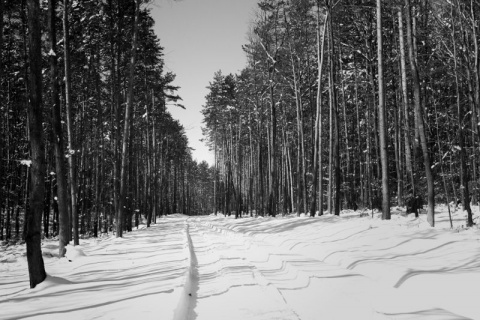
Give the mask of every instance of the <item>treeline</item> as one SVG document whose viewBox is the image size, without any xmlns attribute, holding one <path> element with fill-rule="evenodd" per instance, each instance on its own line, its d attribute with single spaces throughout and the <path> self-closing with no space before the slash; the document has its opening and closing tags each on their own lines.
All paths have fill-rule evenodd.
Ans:
<svg viewBox="0 0 480 320">
<path fill-rule="evenodd" d="M 64 247 L 72 239 L 76 245 L 82 236 L 97 236 L 102 232 L 116 231 L 118 236 L 134 227 L 144 218 L 149 226 L 158 216 L 172 213 L 201 214 L 211 210 L 209 191 L 212 172 L 207 163 L 197 163 L 192 159 L 184 128 L 167 110 L 168 104 L 183 107 L 174 82 L 175 75 L 164 70 L 163 49 L 153 30 L 154 23 L 145 0 L 68 1 L 0 0 L 0 238 L 8 240 L 28 237 L 28 220 L 40 214 L 41 230 L 30 231 L 47 237 L 60 236 L 60 255 L 64 255 Z M 40 121 L 38 132 L 32 133 L 30 124 Z M 42 137 L 35 148 L 30 142 L 36 137 Z M 39 79 L 38 85 L 32 86 L 32 75 Z M 32 192 L 36 192 L 38 201 L 32 204 Z M 38 51 L 33 51 L 32 46 L 38 40 Z M 32 155 L 33 148 L 44 153 Z M 35 89 L 35 102 L 30 98 Z"/>
<path fill-rule="evenodd" d="M 436 202 L 448 202 L 460 199 L 468 214 L 467 225 L 473 225 L 470 203 L 479 201 L 478 169 L 480 92 L 479 40 L 480 2 L 468 0 L 398 0 L 394 1 L 368 0 L 261 0 L 244 49 L 248 59 L 247 65 L 236 75 L 215 74 L 203 111 L 210 144 L 216 155 L 215 174 L 215 211 L 271 215 L 282 213 L 339 214 L 341 208 L 380 208 L 384 219 L 389 219 L 391 205 L 406 206 L 417 214 L 421 205 L 426 205 L 427 219 L 434 226 L 434 207 Z"/>
</svg>

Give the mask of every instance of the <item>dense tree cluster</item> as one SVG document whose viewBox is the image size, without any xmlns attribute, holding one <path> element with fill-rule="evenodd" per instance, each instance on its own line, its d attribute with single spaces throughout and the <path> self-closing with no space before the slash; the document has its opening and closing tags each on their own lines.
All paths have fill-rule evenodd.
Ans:
<svg viewBox="0 0 480 320">
<path fill-rule="evenodd" d="M 40 230 L 45 237 L 60 236 L 60 255 L 65 254 L 64 247 L 72 238 L 77 245 L 81 236 L 97 235 L 102 232 L 116 231 L 118 235 L 133 228 L 142 217 L 150 224 L 160 215 L 178 212 L 189 214 L 206 213 L 211 207 L 208 190 L 212 188 L 207 182 L 212 173 L 206 162 L 198 164 L 192 160 L 184 127 L 167 112 L 167 104 L 182 107 L 173 82 L 176 75 L 164 71 L 163 50 L 153 30 L 154 22 L 145 1 L 136 0 L 78 1 L 0 0 L 0 181 L 0 240 L 18 239 L 29 235 L 29 217 L 35 217 L 34 221 L 43 222 L 34 233 L 39 238 Z M 32 190 L 41 190 L 32 197 Z"/>
<path fill-rule="evenodd" d="M 461 199 L 468 214 L 468 225 L 473 224 L 469 202 L 480 202 L 478 151 L 479 147 L 480 75 L 479 38 L 480 2 L 470 0 L 398 0 L 394 1 L 366 0 L 262 0 L 244 49 L 249 61 L 242 71 L 235 75 L 214 74 L 203 111 L 205 116 L 205 131 L 216 156 L 215 173 L 215 209 L 226 213 L 243 212 L 262 215 L 294 212 L 311 214 L 327 212 L 339 214 L 341 208 L 378 208 L 383 210 L 383 218 L 389 219 L 389 205 L 405 205 L 418 214 L 419 207 L 425 204 L 429 222 L 434 225 L 434 203 Z"/>
</svg>

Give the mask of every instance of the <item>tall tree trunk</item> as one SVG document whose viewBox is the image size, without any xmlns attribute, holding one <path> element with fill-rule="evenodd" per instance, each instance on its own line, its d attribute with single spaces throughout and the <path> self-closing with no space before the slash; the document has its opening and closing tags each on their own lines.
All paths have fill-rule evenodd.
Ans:
<svg viewBox="0 0 480 320">
<path fill-rule="evenodd" d="M 3 20 L 4 4 L 4 0 L 0 0 L 0 57 L 2 56 L 3 46 L 3 26 L 4 22 Z M 0 67 L 0 83 L 2 82 L 3 74 L 3 69 L 4 68 Z"/>
<path fill-rule="evenodd" d="M 69 27 L 68 10 L 70 6 L 69 0 L 64 0 L 63 22 L 64 34 L 64 56 L 65 78 L 65 101 L 66 107 L 67 129 L 68 145 L 67 149 L 69 155 L 68 160 L 69 168 L 70 190 L 71 212 L 74 245 L 79 245 L 78 227 L 78 223 L 77 192 L 76 171 L 74 155 L 75 154 L 75 150 L 73 133 L 71 91 L 70 53 L 69 38 Z"/>
<path fill-rule="evenodd" d="M 346 170 L 344 182 L 346 192 L 344 192 L 345 201 L 348 209 L 356 207 L 353 205 L 356 194 L 354 187 L 353 176 L 352 171 L 350 149 L 351 149 L 349 141 L 350 134 L 349 131 L 349 122 L 347 116 L 347 100 L 345 92 L 345 88 L 346 86 L 342 84 L 341 87 L 342 103 L 344 136 L 345 147 L 346 161 Z M 339 60 L 340 74 L 344 75 L 343 63 L 341 58 Z M 342 51 L 340 46 L 339 54 L 342 58 Z M 343 83 L 343 79 L 340 79 L 341 83 Z"/>
<path fill-rule="evenodd" d="M 359 166 L 359 178 L 360 188 L 361 196 L 360 194 L 361 204 L 363 208 L 366 203 L 366 194 L 364 186 L 366 185 L 365 181 L 365 177 L 363 163 L 364 163 L 363 158 L 363 151 L 361 137 L 362 137 L 361 130 L 361 124 L 359 108 L 358 89 L 359 85 L 358 84 L 358 69 L 356 59 L 356 54 L 354 59 L 355 69 L 355 85 L 354 89 L 355 91 L 354 95 L 356 111 L 356 123 L 357 145 L 357 152 L 356 152 L 358 160 Z"/>
<path fill-rule="evenodd" d="M 50 230 L 49 226 L 50 220 L 51 198 L 52 198 L 51 189 L 53 177 L 51 174 L 48 174 L 48 177 L 46 177 L 45 186 L 44 207 L 43 222 L 43 236 L 48 239 Z M 51 172 L 51 149 L 46 151 L 47 155 L 46 168 L 47 172 Z"/>
<path fill-rule="evenodd" d="M 49 57 L 50 61 L 51 82 L 52 116 L 53 140 L 52 142 L 54 146 L 57 187 L 56 187 L 58 211 L 59 215 L 58 224 L 59 222 L 59 256 L 64 257 L 66 250 L 65 246 L 69 243 L 70 237 L 69 226 L 70 224 L 68 210 L 68 205 L 66 171 L 64 159 L 64 139 L 61 120 L 61 112 L 59 92 L 58 75 L 56 41 L 56 29 L 55 18 L 56 0 L 49 0 L 49 35 L 51 52 Z"/>
<path fill-rule="evenodd" d="M 4 0 L 0 0 L 0 60 L 1 60 L 3 49 L 3 16 Z M 3 239 L 3 227 L 1 223 L 2 221 L 2 212 L 1 203 L 0 205 L 0 239 Z M 0 153 L 4 155 L 4 143 L 3 138 L 4 137 L 0 138 Z M 0 90 L 3 76 L 3 66 L 4 65 L 0 66 Z M 4 100 L 2 96 L 1 89 L 0 92 L 0 110 L 3 110 L 3 102 Z M 0 159 L 0 170 L 2 170 L 3 172 L 4 166 L 4 161 L 1 156 Z M 0 197 L 4 197 L 3 193 L 3 189 L 1 193 L 0 191 Z M 0 116 L 0 124 L 1 122 L 2 116 Z"/>
<path fill-rule="evenodd" d="M 365 168 L 366 176 L 366 199 L 371 210 L 373 216 L 373 202 L 372 200 L 373 196 L 372 183 L 373 185 L 372 172 L 372 151 L 371 126 L 372 128 L 371 121 L 371 115 L 370 104 L 367 103 L 366 108 L 366 165 L 366 170 Z"/>
<path fill-rule="evenodd" d="M 390 220 L 391 216 L 390 211 L 389 177 L 388 165 L 387 142 L 387 125 L 385 101 L 384 85 L 383 62 L 382 14 L 382 0 L 377 0 L 377 49 L 378 71 L 378 96 L 379 100 L 378 109 L 379 129 L 380 147 L 380 153 L 382 172 L 382 220 Z"/>
<path fill-rule="evenodd" d="M 45 149 L 43 139 L 43 132 L 42 125 L 43 121 L 42 112 L 42 80 L 41 27 L 40 23 L 41 13 L 38 0 L 28 0 L 27 3 L 29 35 L 28 39 L 30 68 L 28 81 L 29 85 L 28 96 L 29 100 L 28 115 L 28 125 L 31 150 L 31 173 L 29 199 L 29 205 L 26 215 L 26 226 L 25 235 L 27 254 L 27 258 L 30 282 L 30 288 L 34 288 L 38 284 L 42 282 L 46 277 L 41 248 L 41 224 L 44 202 L 45 182 L 44 184 L 45 168 Z"/>
<path fill-rule="evenodd" d="M 135 16 L 134 20 L 132 45 L 131 58 L 129 70 L 129 77 L 127 101 L 125 112 L 124 129 L 123 133 L 121 170 L 120 173 L 120 196 L 118 201 L 119 203 L 117 210 L 117 214 L 116 237 L 123 237 L 123 223 L 125 211 L 124 208 L 124 203 L 127 193 L 127 185 L 128 156 L 128 144 L 130 135 L 131 119 L 131 114 L 133 107 L 133 98 L 134 96 L 133 91 L 135 76 L 137 41 L 137 37 L 139 21 L 140 0 L 136 0 Z"/>
<path fill-rule="evenodd" d="M 373 63 L 375 59 L 373 51 L 374 43 L 372 39 L 369 44 L 371 48 L 371 54 L 369 54 L 368 62 L 368 67 L 367 67 L 370 85 L 371 92 L 370 97 L 370 101 L 372 108 L 372 122 L 371 132 L 373 135 L 372 144 L 373 142 L 373 152 L 375 155 L 372 162 L 375 167 L 375 178 L 381 181 L 381 163 L 380 148 L 378 122 L 378 112 L 376 112 L 377 100 L 377 94 L 378 94 L 375 82 L 374 66 Z M 379 199 L 379 195 L 380 189 L 375 186 L 375 200 Z"/>
<path fill-rule="evenodd" d="M 297 76 L 296 64 L 292 48 L 290 46 L 290 58 L 292 66 L 293 83 L 293 87 L 295 98 L 297 123 L 298 139 L 297 171 L 297 184 L 298 188 L 297 205 L 297 215 L 300 215 L 302 211 L 306 211 L 307 208 L 303 205 L 307 196 L 305 192 L 306 179 L 305 178 L 305 156 L 304 129 L 302 103 L 300 88 L 299 83 L 300 81 Z"/>
<path fill-rule="evenodd" d="M 213 189 L 214 193 L 213 197 L 214 207 L 214 213 L 216 217 L 218 212 L 217 201 L 217 174 L 218 169 L 217 156 L 217 144 L 216 129 L 214 129 L 214 169 L 213 167 L 214 173 L 213 171 L 214 177 L 213 176 L 214 182 Z"/>
<path fill-rule="evenodd" d="M 6 236 L 5 234 L 5 238 L 7 241 L 10 237 L 9 238 L 10 209 L 11 205 L 12 206 L 10 198 L 10 195 L 13 191 L 13 177 L 9 178 L 11 179 L 7 179 L 6 184 L 7 186 L 10 185 L 9 188 L 6 193 L 6 197 L 4 207 L 5 205 L 5 210 L 1 210 L 5 212 L 6 218 L 4 223 L 4 219 L 0 211 L 0 239 L 3 240 L 3 230 L 5 227 Z M 3 200 L 1 203 L 2 203 L 3 206 Z"/>
<path fill-rule="evenodd" d="M 333 174 L 333 144 L 334 128 L 332 100 L 333 91 L 334 91 L 333 87 L 332 74 L 331 70 L 332 66 L 332 49 L 333 51 L 331 38 L 333 33 L 329 31 L 328 52 L 329 52 L 328 59 L 329 75 L 328 79 L 329 91 L 329 137 L 328 154 L 329 152 L 328 161 L 328 178 L 327 201 L 327 210 L 329 214 L 332 214 L 333 198 L 333 185 L 334 181 Z M 328 28 L 331 29 L 332 25 L 329 18 L 328 23 Z M 331 13 L 331 9 L 328 5 L 327 7 L 329 15 Z"/>
<path fill-rule="evenodd" d="M 404 180 L 403 167 L 404 169 L 403 160 L 402 135 L 401 132 L 402 114 L 403 114 L 401 106 L 399 104 L 399 97 L 400 93 L 398 91 L 395 87 L 395 104 L 396 108 L 395 117 L 395 137 L 394 141 L 395 155 L 396 168 L 397 182 L 397 206 L 404 206 L 404 194 L 403 190 Z"/>
<path fill-rule="evenodd" d="M 317 0 L 317 58 L 318 68 L 317 97 L 315 128 L 314 162 L 313 183 L 312 195 L 310 212 L 310 216 L 315 216 L 317 186 L 319 186 L 318 205 L 319 211 L 319 215 L 323 215 L 323 169 L 321 164 L 323 159 L 322 154 L 322 137 L 323 139 L 322 130 L 322 82 L 324 58 L 324 50 L 325 36 L 327 25 L 328 13 L 325 15 L 322 34 L 320 31 L 320 14 L 319 3 Z"/>
<path fill-rule="evenodd" d="M 444 166 L 443 161 L 442 147 L 440 139 L 439 130 L 438 112 L 437 111 L 436 104 L 434 103 L 435 110 L 435 115 L 436 131 L 437 143 L 439 151 L 439 159 L 442 176 L 442 180 L 446 199 L 449 216 L 450 226 L 451 229 L 453 229 L 453 223 L 451 214 L 450 203 L 450 198 L 447 185 L 446 176 L 443 166 Z"/>
<path fill-rule="evenodd" d="M 242 195 L 241 191 L 242 177 L 242 172 L 245 170 L 242 170 L 242 157 L 241 146 L 240 141 L 242 133 L 242 121 L 241 116 L 239 116 L 238 123 L 238 140 L 236 145 L 237 151 L 237 185 L 236 196 L 237 194 L 236 201 L 236 213 L 235 218 L 241 217 L 242 205 Z"/>
<path fill-rule="evenodd" d="M 458 75 L 457 53 L 455 35 L 455 22 L 453 15 L 453 7 L 452 9 L 451 15 L 452 21 L 452 38 L 453 48 L 454 70 L 455 80 L 456 100 L 457 110 L 458 132 L 458 138 L 460 150 L 460 168 L 461 173 L 460 178 L 461 184 L 460 188 L 462 195 L 463 210 L 467 212 L 467 226 L 469 227 L 473 226 L 473 222 L 472 211 L 470 206 L 469 175 L 467 165 L 467 156 L 465 148 L 464 120 L 466 116 L 463 109 L 463 105 L 460 99 L 460 89 Z"/>
<path fill-rule="evenodd" d="M 400 66 L 402 90 L 402 98 L 404 110 L 404 132 L 405 154 L 405 158 L 407 173 L 410 179 L 411 186 L 412 190 L 412 196 L 415 200 L 416 195 L 415 182 L 413 173 L 412 160 L 411 150 L 410 127 L 409 114 L 407 85 L 406 64 L 404 37 L 403 18 L 402 7 L 400 6 L 397 13 L 398 17 L 399 40 L 400 58 Z"/>
<path fill-rule="evenodd" d="M 276 123 L 277 123 L 275 102 L 274 95 L 274 88 L 273 75 L 275 68 L 275 63 L 271 68 L 270 81 L 271 79 L 270 88 L 270 146 L 269 169 L 269 188 L 268 207 L 269 215 L 275 217 L 277 213 L 276 205 L 276 161 L 277 157 L 276 144 L 276 138 L 277 134 Z"/>
<path fill-rule="evenodd" d="M 330 104 L 330 154 L 329 169 L 330 173 L 329 178 L 329 212 L 339 216 L 340 212 L 340 164 L 339 141 L 339 124 L 337 99 L 335 87 L 336 68 L 335 63 L 335 52 L 334 37 L 332 20 L 333 1 L 328 1 L 327 5 L 328 13 L 331 19 L 328 19 L 329 41 L 330 54 L 329 61 L 330 65 L 329 78 Z"/>
<path fill-rule="evenodd" d="M 416 53 L 414 45 L 412 27 L 412 19 L 410 9 L 410 0 L 405 0 L 407 31 L 407 39 L 409 52 L 409 56 L 413 82 L 414 96 L 416 120 L 416 124 L 418 129 L 423 156 L 425 171 L 427 182 L 427 197 L 428 201 L 427 216 L 427 220 L 432 227 L 435 225 L 434 207 L 435 205 L 434 192 L 434 182 L 429 153 L 427 144 L 426 133 L 424 125 L 423 113 L 421 107 L 420 82 L 416 59 Z"/>
<path fill-rule="evenodd" d="M 477 120 L 480 115 L 480 62 L 479 41 L 477 33 L 478 23 L 476 19 L 474 7 L 474 0 L 471 0 L 470 4 L 471 8 L 472 35 L 472 41 L 474 45 L 474 101 L 476 110 Z M 475 128 L 474 132 L 476 133 L 477 137 L 478 143 L 480 143 L 480 130 L 478 122 L 474 123 Z M 477 200 L 480 207 L 480 186 L 479 188 L 480 181 L 477 181 Z"/>
</svg>

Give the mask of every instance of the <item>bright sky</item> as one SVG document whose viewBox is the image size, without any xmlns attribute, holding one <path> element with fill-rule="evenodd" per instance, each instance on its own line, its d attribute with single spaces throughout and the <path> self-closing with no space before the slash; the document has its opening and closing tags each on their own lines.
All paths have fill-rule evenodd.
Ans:
<svg viewBox="0 0 480 320">
<path fill-rule="evenodd" d="M 160 44 L 164 47 L 166 69 L 178 75 L 174 84 L 181 87 L 179 94 L 183 99 L 186 110 L 175 107 L 168 108 L 175 119 L 179 119 L 186 130 L 192 152 L 193 158 L 200 162 L 204 160 L 213 165 L 213 154 L 204 143 L 200 141 L 203 137 L 201 130 L 203 120 L 201 112 L 208 91 L 207 87 L 212 79 L 215 72 L 221 69 L 223 74 L 236 73 L 246 65 L 246 58 L 241 46 L 247 43 L 247 32 L 257 6 L 257 0 L 155 0 L 152 5 L 152 15 L 156 22 L 155 31 L 160 39 Z"/>
</svg>

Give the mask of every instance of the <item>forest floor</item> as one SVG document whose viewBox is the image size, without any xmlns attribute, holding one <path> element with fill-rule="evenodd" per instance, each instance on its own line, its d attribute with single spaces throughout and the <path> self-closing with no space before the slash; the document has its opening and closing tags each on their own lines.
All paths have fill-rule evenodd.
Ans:
<svg viewBox="0 0 480 320">
<path fill-rule="evenodd" d="M 315 218 L 290 216 L 273 218 L 234 218 L 220 216 L 192 217 L 173 215 L 160 219 L 148 229 L 143 226 L 119 239 L 109 234 L 97 239 L 83 239 L 80 246 L 68 246 L 66 258 L 58 259 L 58 243 L 53 240 L 45 240 L 42 247 L 48 278 L 34 289 L 29 289 L 25 245 L 4 245 L 0 247 L 0 319 L 199 319 L 213 320 L 234 319 L 417 319 L 480 319 L 480 237 L 478 208 L 474 207 L 476 227 L 465 228 L 466 214 L 458 209 L 453 215 L 454 228 L 451 230 L 446 207 L 437 207 L 436 228 L 427 226 L 425 214 L 418 218 L 404 214 L 403 208 L 392 208 L 392 221 L 382 221 L 377 212 L 373 216 L 344 210 L 340 217 L 329 215 Z"/>
</svg>

